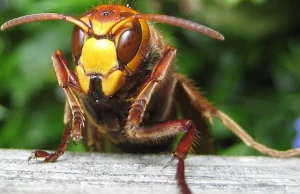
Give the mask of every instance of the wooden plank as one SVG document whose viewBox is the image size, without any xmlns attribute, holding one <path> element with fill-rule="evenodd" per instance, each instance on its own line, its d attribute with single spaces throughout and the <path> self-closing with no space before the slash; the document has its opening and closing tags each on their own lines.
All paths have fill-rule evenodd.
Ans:
<svg viewBox="0 0 300 194">
<path fill-rule="evenodd" d="M 143 155 L 87 153 L 67 153 L 56 162 L 52 163 L 45 163 L 33 160 L 29 163 L 26 161 L 31 151 L 25 150 L 0 150 L 0 194 L 23 193 L 27 194 L 38 193 L 110 193 L 126 194 L 141 193 L 147 194 L 154 193 L 178 193 L 174 178 L 176 167 L 176 161 L 171 165 L 165 169 L 161 168 L 170 160 L 170 155 Z M 186 162 L 186 175 L 187 181 L 194 193 L 287 193 L 300 193 L 300 158 L 286 159 L 279 159 L 264 157 L 232 157 L 210 156 L 189 156 Z"/>
</svg>

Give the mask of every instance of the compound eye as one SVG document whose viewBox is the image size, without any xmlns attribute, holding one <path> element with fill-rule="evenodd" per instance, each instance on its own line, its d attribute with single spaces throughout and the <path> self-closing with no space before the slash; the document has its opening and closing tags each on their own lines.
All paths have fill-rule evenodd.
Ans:
<svg viewBox="0 0 300 194">
<path fill-rule="evenodd" d="M 138 20 L 134 20 L 133 22 L 132 20 L 132 28 L 126 30 L 120 35 L 117 47 L 117 53 L 118 59 L 121 63 L 126 64 L 130 62 L 134 57 L 137 53 L 141 44 L 142 36 L 142 31 L 141 26 Z"/>
<path fill-rule="evenodd" d="M 72 50 L 73 58 L 76 64 L 77 64 L 77 61 L 80 57 L 82 50 L 84 44 L 85 34 L 79 27 L 75 26 L 73 30 L 72 39 Z"/>
</svg>

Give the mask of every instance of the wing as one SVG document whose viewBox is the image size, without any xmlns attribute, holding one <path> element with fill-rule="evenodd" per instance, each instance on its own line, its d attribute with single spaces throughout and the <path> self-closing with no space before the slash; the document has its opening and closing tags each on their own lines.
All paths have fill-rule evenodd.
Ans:
<svg viewBox="0 0 300 194">
<path fill-rule="evenodd" d="M 196 126 L 197 132 L 196 138 L 192 150 L 195 154 L 216 154 L 216 147 L 213 140 L 211 133 L 211 125 L 208 119 L 203 115 L 202 111 L 197 108 L 195 103 L 193 99 L 199 97 L 199 90 L 194 86 L 190 80 L 179 74 L 176 74 L 178 81 L 175 92 L 175 98 L 178 104 L 181 113 L 183 118 L 192 120 Z"/>
</svg>

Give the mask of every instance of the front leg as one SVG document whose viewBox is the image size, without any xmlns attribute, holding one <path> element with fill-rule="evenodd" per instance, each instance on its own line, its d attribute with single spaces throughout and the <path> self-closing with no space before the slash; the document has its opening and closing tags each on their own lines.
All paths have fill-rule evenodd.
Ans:
<svg viewBox="0 0 300 194">
<path fill-rule="evenodd" d="M 72 116 L 72 129 L 71 136 L 74 141 L 79 141 L 82 137 L 82 128 L 84 127 L 84 123 L 85 119 L 83 110 L 74 92 L 79 93 L 83 93 L 80 86 L 78 79 L 74 72 L 70 69 L 62 52 L 58 50 L 53 54 L 52 59 L 53 64 L 57 77 L 60 88 L 61 86 L 66 96 L 66 98 L 70 108 Z M 64 120 L 65 124 L 66 124 L 66 116 Z"/>
<path fill-rule="evenodd" d="M 79 84 L 78 79 L 74 72 L 69 68 L 63 55 L 61 51 L 57 51 L 52 55 L 52 60 L 53 64 L 60 87 L 62 87 L 67 99 L 65 109 L 64 121 L 65 127 L 64 134 L 61 140 L 61 142 L 57 150 L 53 153 L 49 153 L 45 151 L 41 150 L 36 150 L 28 159 L 28 160 L 36 158 L 44 158 L 46 162 L 54 161 L 65 152 L 69 143 L 71 138 L 75 141 L 79 141 L 82 137 L 81 133 L 84 126 L 84 120 L 85 120 L 81 106 L 74 92 L 78 93 L 82 93 L 82 91 Z"/>
<path fill-rule="evenodd" d="M 151 74 L 140 87 L 139 93 L 136 98 L 130 110 L 125 127 L 125 133 L 129 141 L 136 143 L 154 142 L 183 133 L 184 134 L 177 146 L 174 152 L 174 158 L 178 159 L 177 171 L 176 176 L 177 181 L 182 193 L 187 194 L 191 192 L 187 185 L 185 181 L 184 168 L 184 161 L 192 144 L 193 143 L 196 131 L 193 121 L 189 120 L 178 120 L 166 121 L 154 123 L 141 124 L 148 104 L 151 98 L 153 93 L 160 87 L 161 82 L 165 81 L 169 75 L 168 72 L 172 71 L 172 61 L 176 53 L 175 48 L 168 46 L 170 47 L 166 47 L 163 57 L 161 58 L 159 62 L 154 68 Z"/>
</svg>

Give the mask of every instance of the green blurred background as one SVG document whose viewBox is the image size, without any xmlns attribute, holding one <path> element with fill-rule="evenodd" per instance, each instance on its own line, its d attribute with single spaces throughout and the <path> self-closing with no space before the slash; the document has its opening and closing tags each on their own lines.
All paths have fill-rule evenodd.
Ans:
<svg viewBox="0 0 300 194">
<path fill-rule="evenodd" d="M 279 149 L 289 149 L 296 134 L 293 124 L 300 115 L 300 14 L 299 10 L 300 1 L 292 0 L 164 0 L 135 0 L 133 7 L 143 13 L 154 13 L 165 14 L 184 18 L 195 21 L 215 29 L 220 32 L 226 37 L 226 41 L 217 41 L 187 30 L 159 24 L 155 24 L 163 34 L 166 41 L 178 48 L 178 56 L 176 62 L 178 70 L 196 81 L 197 86 L 202 90 L 210 101 L 220 109 L 228 114 L 249 132 L 257 140 L 271 147 Z M 0 148 L 55 149 L 59 144 L 63 129 L 63 120 L 64 98 L 62 91 L 58 86 L 50 58 L 55 49 L 61 49 L 71 60 L 71 37 L 72 25 L 62 21 L 46 21 L 19 26 L 0 33 Z M 28 14 L 43 12 L 55 12 L 69 14 L 77 17 L 90 8 L 99 4 L 98 0 L 0 0 L 0 24 L 10 19 Z M 230 132 L 218 121 L 214 119 L 213 132 L 221 154 L 230 155 L 254 155 L 259 153 L 248 148 Z M 69 150 L 83 152 L 84 148 L 80 142 L 77 146 L 71 145 Z M 127 1 L 114 1 L 125 5 Z M 102 4 L 108 2 L 101 0 Z"/>
</svg>

